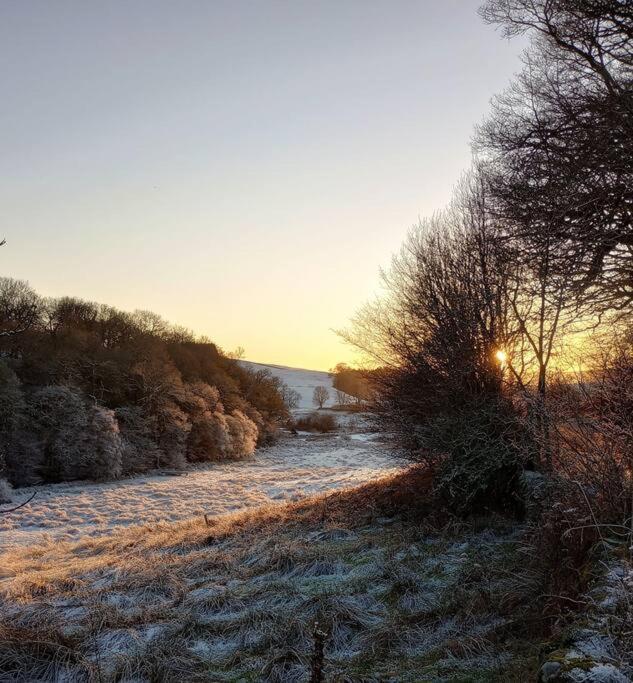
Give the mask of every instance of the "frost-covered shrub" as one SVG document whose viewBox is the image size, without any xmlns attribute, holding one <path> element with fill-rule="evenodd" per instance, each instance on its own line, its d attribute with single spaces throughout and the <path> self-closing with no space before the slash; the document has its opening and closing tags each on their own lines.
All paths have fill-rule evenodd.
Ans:
<svg viewBox="0 0 633 683">
<path fill-rule="evenodd" d="M 123 448 L 122 441 L 114 411 L 97 405 L 90 408 L 88 428 L 85 437 L 83 461 L 78 468 L 81 478 L 105 479 L 118 478 L 122 473 L 122 464 Z"/>
<path fill-rule="evenodd" d="M 249 418 L 240 411 L 236 410 L 231 414 L 226 416 L 226 420 L 230 438 L 230 458 L 239 459 L 251 456 L 254 452 L 256 447 L 258 435 L 258 430 L 256 424 Z"/>
<path fill-rule="evenodd" d="M 64 386 L 53 386 L 40 389 L 32 396 L 29 407 L 39 444 L 40 474 L 47 481 L 58 481 L 80 479 L 106 479 L 120 477 L 122 469 L 122 444 L 117 422 L 113 411 L 97 405 L 89 405 L 77 389 Z"/>
<path fill-rule="evenodd" d="M 330 414 L 313 413 L 311 414 L 297 419 L 294 425 L 295 429 L 302 431 L 327 433 L 334 431 L 338 428 L 337 420 Z"/>
<path fill-rule="evenodd" d="M 245 404 L 241 412 L 255 424 L 258 430 L 257 447 L 266 446 L 270 446 L 276 443 L 279 437 L 279 421 L 270 419 L 266 421 L 258 410 L 249 404 Z"/>
<path fill-rule="evenodd" d="M 213 412 L 223 412 L 224 410 L 221 402 L 220 393 L 216 387 L 207 384 L 203 382 L 197 382 L 186 385 L 186 389 L 194 396 L 203 401 L 206 410 Z"/>
<path fill-rule="evenodd" d="M 9 476 L 15 450 L 15 444 L 16 434 L 23 420 L 25 403 L 20 381 L 13 371 L 0 361 L 0 477 Z"/>
<path fill-rule="evenodd" d="M 41 483 L 42 477 L 43 447 L 38 434 L 32 424 L 26 424 L 13 433 L 4 453 L 4 457 L 7 479 L 15 486 L 31 485 Z"/>
<path fill-rule="evenodd" d="M 220 393 L 216 388 L 202 382 L 198 382 L 185 386 L 179 401 L 180 408 L 187 411 L 192 424 L 187 444 L 187 459 L 194 462 L 227 459 L 239 459 L 253 454 L 259 433 L 258 424 L 243 412 L 235 408 L 230 414 L 224 414 L 224 408 L 220 400 Z M 250 407 L 253 417 L 263 425 L 263 420 L 258 411 Z"/>
<path fill-rule="evenodd" d="M 135 406 L 124 406 L 116 409 L 115 414 L 121 435 L 122 447 L 122 472 L 123 476 L 140 473 L 159 466 L 161 461 L 166 460 L 153 437 L 151 420 L 147 418 L 142 409 Z"/>
<path fill-rule="evenodd" d="M 437 418 L 427 425 L 425 440 L 431 450 L 444 455 L 437 473 L 435 484 L 437 491 L 451 509 L 461 514 L 487 510 L 517 509 L 520 500 L 519 491 L 520 476 L 523 466 L 523 457 L 529 443 L 527 431 L 509 406 L 500 401 L 489 401 L 452 415 Z"/>
<path fill-rule="evenodd" d="M 12 499 L 12 490 L 10 484 L 5 480 L 7 479 L 0 478 L 0 504 L 10 503 Z"/>
<path fill-rule="evenodd" d="M 158 407 L 154 414 L 155 436 L 160 452 L 160 460 L 156 465 L 177 468 L 183 468 L 186 464 L 187 442 L 191 427 L 187 414 L 171 401 L 167 401 Z"/>
<path fill-rule="evenodd" d="M 187 457 L 190 462 L 197 462 L 219 460 L 225 457 L 226 439 L 228 432 L 223 414 L 209 412 L 193 422 L 187 446 Z"/>
<path fill-rule="evenodd" d="M 14 372 L 4 363 L 0 362 L 0 435 L 7 436 L 17 428 L 24 413 L 25 403 L 24 397 L 20 381 Z"/>
<path fill-rule="evenodd" d="M 258 429 L 256 424 L 249 418 L 236 409 L 231 415 L 226 415 L 220 412 L 208 412 L 194 422 L 189 438 L 188 447 L 188 457 L 190 461 L 208 461 L 228 459 L 240 459 L 250 456 L 254 452 L 258 436 Z"/>
<path fill-rule="evenodd" d="M 33 422 L 39 436 L 41 451 L 41 460 L 40 473 L 46 481 L 60 481 L 80 478 L 85 456 L 84 439 L 89 423 L 85 400 L 77 389 L 64 386 L 51 386 L 38 389 L 31 398 L 29 407 Z"/>
</svg>

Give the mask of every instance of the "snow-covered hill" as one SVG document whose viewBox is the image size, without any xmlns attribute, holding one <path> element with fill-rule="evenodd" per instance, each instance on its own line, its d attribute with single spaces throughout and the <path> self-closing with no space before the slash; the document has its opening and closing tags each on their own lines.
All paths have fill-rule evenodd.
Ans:
<svg viewBox="0 0 633 683">
<path fill-rule="evenodd" d="M 268 370 L 272 374 L 278 377 L 291 388 L 299 392 L 301 399 L 298 408 L 303 410 L 313 408 L 313 393 L 316 386 L 323 386 L 327 388 L 330 394 L 330 398 L 325 405 L 330 407 L 334 402 L 334 391 L 332 385 L 332 377 L 325 371 L 308 370 L 269 364 L 264 364 L 248 361 L 239 361 L 245 366 L 255 370 Z"/>
</svg>

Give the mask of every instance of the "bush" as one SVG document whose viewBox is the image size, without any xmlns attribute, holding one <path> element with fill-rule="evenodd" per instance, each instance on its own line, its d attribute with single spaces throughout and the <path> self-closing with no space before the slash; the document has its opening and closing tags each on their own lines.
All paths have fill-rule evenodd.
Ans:
<svg viewBox="0 0 633 683">
<path fill-rule="evenodd" d="M 328 433 L 334 431 L 338 428 L 338 424 L 334 416 L 326 413 L 311 413 L 313 414 L 297 419 L 294 423 L 294 428 L 301 431 Z"/>
<path fill-rule="evenodd" d="M 368 405 L 364 403 L 337 403 L 329 407 L 329 410 L 341 412 L 352 413 L 365 413 L 369 412 Z"/>
<path fill-rule="evenodd" d="M 461 515 L 488 510 L 511 510 L 517 512 L 521 509 L 520 476 L 523 466 L 527 433 L 509 406 L 499 401 L 495 401 L 448 416 L 438 418 L 427 427 L 426 441 L 432 453 L 442 453 L 436 477 L 436 490 L 452 511 Z"/>
<path fill-rule="evenodd" d="M 96 405 L 90 407 L 88 427 L 83 444 L 85 451 L 82 466 L 79 472 L 81 478 L 106 479 L 119 478 L 122 473 L 123 445 L 114 411 L 100 406 Z"/>
<path fill-rule="evenodd" d="M 565 378 L 554 386 L 547 403 L 549 428 L 544 446 L 552 451 L 554 468 L 568 479 L 581 485 L 590 500 L 596 516 L 602 524 L 615 524 L 630 529 L 633 495 L 633 379 L 633 342 L 625 345 L 616 345 L 612 348 L 601 348 L 598 356 L 590 360 L 587 380 L 580 377 L 574 384 Z"/>
<path fill-rule="evenodd" d="M 17 431 L 24 417 L 25 402 L 20 382 L 14 372 L 4 364 L 0 362 L 0 478 L 7 475 L 11 462 L 11 454 L 14 450 L 14 443 Z"/>
<path fill-rule="evenodd" d="M 154 436 L 159 448 L 158 453 L 159 459 L 157 467 L 183 468 L 186 464 L 187 442 L 192 426 L 186 413 L 181 410 L 173 401 L 166 401 L 159 406 L 153 416 Z"/>
<path fill-rule="evenodd" d="M 141 473 L 158 466 L 164 458 L 152 436 L 152 424 L 140 407 L 132 406 L 124 406 L 115 410 L 115 416 L 118 423 L 121 437 L 122 455 L 121 467 L 123 476 Z"/>
<path fill-rule="evenodd" d="M 104 479 L 120 477 L 122 470 L 123 446 L 114 412 L 101 406 L 88 404 L 78 389 L 62 386 L 41 388 L 32 396 L 29 407 L 36 428 L 37 444 L 31 451 L 31 457 L 39 460 L 39 473 L 45 481 L 58 481 L 80 479 Z"/>
<path fill-rule="evenodd" d="M 77 390 L 66 386 L 53 386 L 40 389 L 31 397 L 29 408 L 38 439 L 39 453 L 33 453 L 39 459 L 39 473 L 45 481 L 55 482 L 80 478 L 80 471 L 84 456 L 82 445 L 83 437 L 88 428 L 88 416 L 83 398 Z"/>
<path fill-rule="evenodd" d="M 12 491 L 11 487 L 8 482 L 4 479 L 0 477 L 0 504 L 10 503 L 12 499 Z"/>
<path fill-rule="evenodd" d="M 0 435 L 6 438 L 18 427 L 24 411 L 25 403 L 24 397 L 20 381 L 14 371 L 4 363 L 0 362 Z"/>
<path fill-rule="evenodd" d="M 240 459 L 252 455 L 258 440 L 259 430 L 256 421 L 263 425 L 263 420 L 259 412 L 251 406 L 247 407 L 254 420 L 235 408 L 230 414 L 226 414 L 217 389 L 201 382 L 186 386 L 179 397 L 180 406 L 187 411 L 192 424 L 187 443 L 187 459 L 194 462 L 228 459 Z"/>
</svg>

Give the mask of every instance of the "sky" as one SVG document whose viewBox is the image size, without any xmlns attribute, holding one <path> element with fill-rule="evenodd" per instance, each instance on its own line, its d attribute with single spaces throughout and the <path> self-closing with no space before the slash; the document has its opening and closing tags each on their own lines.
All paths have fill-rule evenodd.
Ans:
<svg viewBox="0 0 633 683">
<path fill-rule="evenodd" d="M 0 275 L 27 280 L 42 296 L 72 295 L 129 310 L 148 309 L 209 337 L 227 351 L 242 346 L 249 360 L 324 370 L 355 357 L 332 330 L 344 328 L 355 311 L 379 292 L 379 273 L 418 218 L 443 208 L 461 174 L 469 167 L 473 126 L 485 117 L 491 97 L 505 88 L 520 66 L 521 42 L 508 42 L 476 15 L 480 0 L 178 0 L 128 0 L 122 3 L 93 0 L 5 0 L 0 3 L 0 235 L 8 241 L 0 253 Z"/>
</svg>

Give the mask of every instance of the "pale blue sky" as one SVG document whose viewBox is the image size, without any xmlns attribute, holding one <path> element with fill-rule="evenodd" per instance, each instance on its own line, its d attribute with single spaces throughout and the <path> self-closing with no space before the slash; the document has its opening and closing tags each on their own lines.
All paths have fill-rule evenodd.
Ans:
<svg viewBox="0 0 633 683">
<path fill-rule="evenodd" d="M 71 294 L 128 309 L 147 308 L 210 337 L 229 350 L 241 344 L 253 360 L 327 369 L 350 354 L 333 334 L 377 288 L 379 266 L 386 264 L 413 222 L 445 205 L 460 174 L 469 166 L 472 128 L 486 114 L 491 96 L 505 87 L 519 67 L 520 42 L 507 43 L 475 14 L 480 0 L 357 1 L 319 2 L 152 0 L 41 0 L 0 0 L 0 232 L 9 242 L 0 252 L 1 274 L 26 279 L 41 293 L 55 296 Z"/>
</svg>

